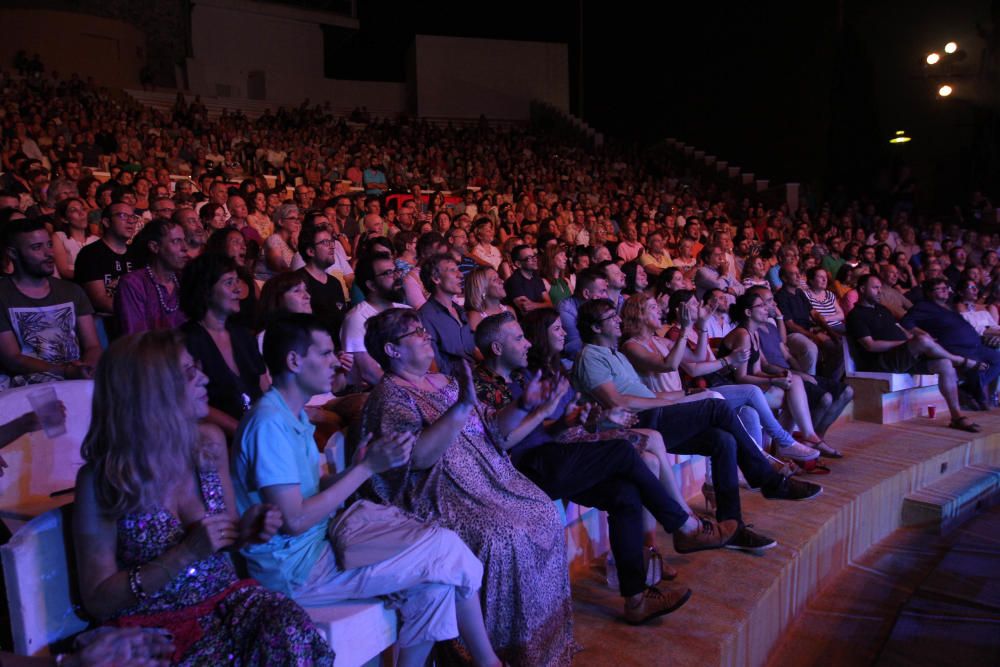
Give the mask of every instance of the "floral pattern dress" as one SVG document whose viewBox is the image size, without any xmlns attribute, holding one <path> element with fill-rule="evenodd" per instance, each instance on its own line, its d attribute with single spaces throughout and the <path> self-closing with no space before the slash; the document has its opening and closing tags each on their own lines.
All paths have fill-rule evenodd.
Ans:
<svg viewBox="0 0 1000 667">
<path fill-rule="evenodd" d="M 425 520 L 434 520 L 459 534 L 485 567 L 481 599 L 490 642 L 500 657 L 511 664 L 529 667 L 570 665 L 576 647 L 572 634 L 572 611 L 563 525 L 553 502 L 541 490 L 514 468 L 507 453 L 493 444 L 502 441 L 491 409 L 480 405 L 439 460 L 430 469 L 398 468 L 373 478 L 373 489 L 384 502 L 390 502 Z M 458 384 L 452 377 L 438 393 L 399 386 L 387 374 L 372 392 L 365 406 L 363 427 L 366 433 L 419 432 L 433 423 L 458 399 Z"/>
<path fill-rule="evenodd" d="M 333 653 L 302 608 L 282 594 L 265 589 L 253 580 L 239 580 L 228 554 L 217 552 L 208 558 L 195 562 L 168 584 L 134 606 L 124 609 L 109 622 L 122 627 L 164 627 L 174 635 L 175 652 L 171 663 L 182 665 L 333 665 Z M 163 508 L 149 512 L 127 514 L 117 521 L 118 542 L 117 555 L 119 567 L 126 569 L 149 562 L 181 541 L 185 531 L 176 516 Z M 216 514 L 226 509 L 223 490 L 217 470 L 199 471 L 199 483 L 208 514 Z"/>
</svg>

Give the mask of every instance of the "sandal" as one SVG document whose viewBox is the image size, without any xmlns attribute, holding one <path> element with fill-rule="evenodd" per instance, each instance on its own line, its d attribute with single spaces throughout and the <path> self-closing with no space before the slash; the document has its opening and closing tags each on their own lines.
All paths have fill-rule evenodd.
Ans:
<svg viewBox="0 0 1000 667">
<path fill-rule="evenodd" d="M 822 456 L 835 459 L 843 458 L 843 454 L 826 443 L 821 438 L 811 439 L 807 438 L 800 432 L 796 432 L 792 434 L 795 439 L 816 449 L 820 452 Z"/>
<path fill-rule="evenodd" d="M 956 369 L 969 370 L 973 370 L 979 372 L 985 372 L 989 367 L 988 363 L 965 357 L 963 357 L 960 363 L 954 365 Z"/>
<path fill-rule="evenodd" d="M 972 433 L 978 433 L 982 430 L 981 426 L 971 421 L 967 416 L 961 416 L 961 417 L 951 420 L 947 427 L 954 429 Z"/>
<path fill-rule="evenodd" d="M 820 463 L 818 459 L 802 463 L 801 468 L 802 472 L 806 474 L 819 475 L 825 475 L 830 474 L 831 471 L 829 467 Z"/>
</svg>

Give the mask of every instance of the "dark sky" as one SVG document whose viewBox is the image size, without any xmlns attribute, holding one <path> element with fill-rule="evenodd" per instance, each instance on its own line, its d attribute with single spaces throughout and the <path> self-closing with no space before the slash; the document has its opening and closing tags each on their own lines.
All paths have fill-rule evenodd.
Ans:
<svg viewBox="0 0 1000 667">
<path fill-rule="evenodd" d="M 566 42 L 569 46 L 574 109 L 582 90 L 583 117 L 601 132 L 652 142 L 673 135 L 767 178 L 857 185 L 891 181 L 891 168 L 905 162 L 913 165 L 929 191 L 944 197 L 989 174 L 971 167 L 973 147 L 981 138 L 984 110 L 982 84 L 966 81 L 947 104 L 936 98 L 937 80 L 929 78 L 921 59 L 953 38 L 969 52 L 964 67 L 973 69 L 985 44 L 976 34 L 976 22 L 990 23 L 991 0 L 853 0 L 802 2 L 583 3 L 582 37 L 583 85 L 577 75 L 581 50 L 580 3 L 511 0 L 503 3 L 436 2 L 398 3 L 383 0 L 358 0 L 361 33 L 345 37 L 341 71 L 362 78 L 403 80 L 407 50 L 415 33 Z M 908 131 L 915 140 L 902 148 L 887 143 L 898 128 Z"/>
</svg>

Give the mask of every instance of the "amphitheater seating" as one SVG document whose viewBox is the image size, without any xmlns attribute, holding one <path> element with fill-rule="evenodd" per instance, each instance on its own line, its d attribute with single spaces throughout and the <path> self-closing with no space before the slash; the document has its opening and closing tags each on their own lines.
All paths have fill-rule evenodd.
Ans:
<svg viewBox="0 0 1000 667">
<path fill-rule="evenodd" d="M 855 392 L 853 404 L 853 419 L 881 424 L 890 424 L 927 414 L 928 407 L 932 406 L 938 410 L 946 410 L 946 404 L 937 387 L 938 381 L 937 375 L 917 375 L 857 371 L 852 354 L 853 345 L 845 335 L 842 340 L 846 379 Z"/>
</svg>

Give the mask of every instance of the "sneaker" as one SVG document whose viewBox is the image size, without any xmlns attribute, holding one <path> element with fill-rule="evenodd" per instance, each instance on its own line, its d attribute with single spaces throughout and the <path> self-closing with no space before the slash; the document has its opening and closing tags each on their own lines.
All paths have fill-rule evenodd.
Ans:
<svg viewBox="0 0 1000 667">
<path fill-rule="evenodd" d="M 813 448 L 793 440 L 791 444 L 787 445 L 776 444 L 776 454 L 780 457 L 786 459 L 791 459 L 797 461 L 809 461 L 817 459 L 820 455 L 819 450 Z"/>
<path fill-rule="evenodd" d="M 632 607 L 626 600 L 624 610 L 624 618 L 630 625 L 640 625 L 654 618 L 673 612 L 685 604 L 691 596 L 692 592 L 690 588 L 684 587 L 671 588 L 663 591 L 654 586 L 647 588 L 639 602 Z"/>
<path fill-rule="evenodd" d="M 706 550 L 722 548 L 732 539 L 735 529 L 725 530 L 714 520 L 701 518 L 701 528 L 693 534 L 688 535 L 679 531 L 673 532 L 673 543 L 674 549 L 678 554 L 683 554 Z"/>
<path fill-rule="evenodd" d="M 725 548 L 730 549 L 748 551 L 763 551 L 775 547 L 777 544 L 776 540 L 757 533 L 751 529 L 753 524 L 747 524 L 742 526 L 737 530 L 732 539 Z"/>
<path fill-rule="evenodd" d="M 822 493 L 822 487 L 816 484 L 788 477 L 783 477 L 779 483 L 770 487 L 762 489 L 762 493 L 765 498 L 773 499 L 794 500 L 803 500 L 817 496 Z"/>
</svg>

